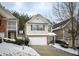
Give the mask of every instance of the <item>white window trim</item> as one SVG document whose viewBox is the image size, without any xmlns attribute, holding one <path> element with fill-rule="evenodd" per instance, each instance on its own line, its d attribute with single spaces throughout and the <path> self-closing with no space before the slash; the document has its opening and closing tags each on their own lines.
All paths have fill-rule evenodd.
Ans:
<svg viewBox="0 0 79 59">
<path fill-rule="evenodd" d="M 8 20 L 7 24 L 8 26 L 7 25 L 8 30 L 16 30 L 16 27 L 17 23 L 16 20 Z M 16 22 L 16 26 L 14 23 L 14 25 L 9 25 L 8 22 L 10 21 L 15 21 Z"/>
<path fill-rule="evenodd" d="M 45 31 L 45 25 L 44 24 L 31 24 L 31 31 Z M 33 26 L 35 25 L 37 29 L 33 29 Z M 44 27 L 41 29 L 39 27 L 41 25 Z M 37 27 L 38 25 L 38 29 Z"/>
</svg>

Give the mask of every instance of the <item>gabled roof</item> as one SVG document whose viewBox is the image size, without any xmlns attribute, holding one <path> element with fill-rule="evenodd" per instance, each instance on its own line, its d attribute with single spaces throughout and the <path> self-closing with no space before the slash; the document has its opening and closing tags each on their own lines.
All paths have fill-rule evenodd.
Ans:
<svg viewBox="0 0 79 59">
<path fill-rule="evenodd" d="M 53 29 L 57 28 L 57 27 L 65 25 L 70 19 L 63 21 L 54 25 L 53 24 Z"/>
<path fill-rule="evenodd" d="M 27 23 L 32 21 L 32 20 L 37 17 L 41 17 L 46 20 L 43 21 L 47 21 L 45 22 L 52 24 L 52 22 L 46 18 L 39 14 L 37 14 L 33 16 L 32 17 L 28 22 L 27 20 Z"/>
<path fill-rule="evenodd" d="M 17 18 L 13 16 L 10 11 L 9 11 L 3 7 L 0 6 L 0 15 L 1 15 L 6 18 L 15 18 L 13 19 Z"/>
</svg>

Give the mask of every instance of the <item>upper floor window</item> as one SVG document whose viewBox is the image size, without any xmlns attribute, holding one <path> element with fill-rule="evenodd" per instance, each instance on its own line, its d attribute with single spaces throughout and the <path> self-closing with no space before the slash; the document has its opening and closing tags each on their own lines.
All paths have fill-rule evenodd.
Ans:
<svg viewBox="0 0 79 59">
<path fill-rule="evenodd" d="M 45 29 L 45 25 L 41 24 L 32 24 L 31 26 L 31 30 L 33 30 L 44 31 Z"/>
<path fill-rule="evenodd" d="M 9 20 L 8 23 L 8 29 L 16 29 L 16 21 Z"/>
<path fill-rule="evenodd" d="M 16 26 L 16 21 L 8 21 L 8 25 L 11 26 Z"/>
</svg>

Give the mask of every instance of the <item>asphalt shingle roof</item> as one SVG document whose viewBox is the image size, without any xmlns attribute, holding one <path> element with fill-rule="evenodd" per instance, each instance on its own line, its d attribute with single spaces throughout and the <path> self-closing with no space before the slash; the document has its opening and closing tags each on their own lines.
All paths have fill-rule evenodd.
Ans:
<svg viewBox="0 0 79 59">
<path fill-rule="evenodd" d="M 69 20 L 70 19 L 63 21 L 54 25 L 53 24 L 53 29 L 66 24 Z"/>
</svg>

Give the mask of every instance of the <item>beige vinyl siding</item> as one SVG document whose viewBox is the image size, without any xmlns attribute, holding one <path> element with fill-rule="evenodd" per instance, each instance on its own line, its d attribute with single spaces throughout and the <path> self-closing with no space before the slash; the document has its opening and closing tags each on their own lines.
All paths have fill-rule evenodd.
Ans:
<svg viewBox="0 0 79 59">
<path fill-rule="evenodd" d="M 69 24 L 68 22 L 64 28 L 64 41 L 68 42 L 70 47 L 72 47 L 72 42 L 70 33 L 68 33 L 68 31 L 71 27 L 71 23 L 69 21 Z M 58 34 L 56 36 L 56 40 L 63 40 L 63 30 L 61 29 L 57 30 L 54 31 L 54 33 Z M 78 44 L 79 39 L 77 40 L 75 40 L 75 45 L 77 48 Z M 75 23 L 74 23 L 75 25 L 77 24 Z"/>
</svg>

